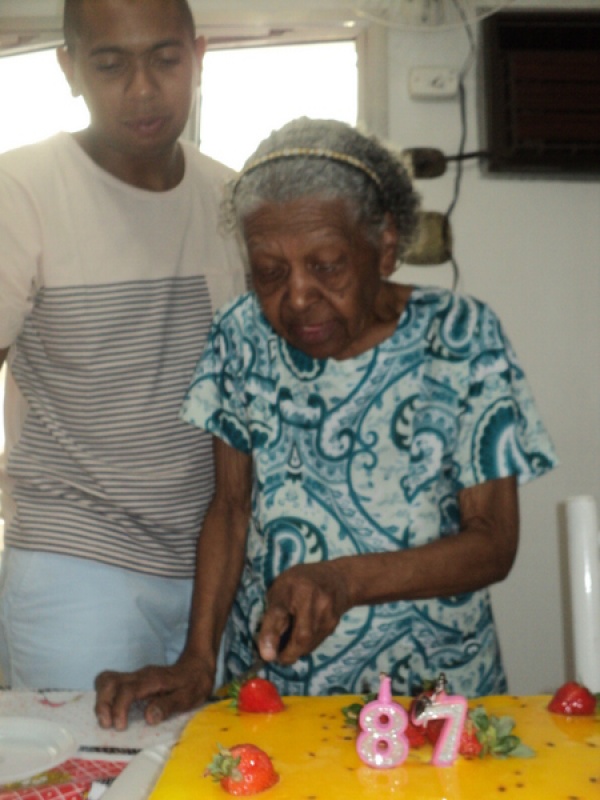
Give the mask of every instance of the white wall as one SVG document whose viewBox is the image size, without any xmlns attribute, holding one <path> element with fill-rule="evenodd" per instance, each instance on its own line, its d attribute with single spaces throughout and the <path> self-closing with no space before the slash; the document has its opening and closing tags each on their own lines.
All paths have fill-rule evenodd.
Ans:
<svg viewBox="0 0 600 800">
<path fill-rule="evenodd" d="M 467 162 L 460 198 L 452 216 L 456 257 L 461 269 L 461 289 L 490 303 L 502 319 L 528 376 L 544 420 L 556 445 L 561 465 L 556 471 L 521 489 L 522 539 L 516 566 L 507 580 L 492 591 L 511 690 L 519 694 L 552 690 L 571 674 L 570 641 L 565 595 L 564 530 L 561 504 L 569 494 L 591 493 L 600 501 L 600 188 L 600 181 L 574 181 L 485 177 L 475 162 Z M 417 101 L 408 97 L 407 74 L 411 66 L 448 66 L 461 69 L 468 52 L 466 35 L 461 30 L 430 33 L 390 33 L 388 50 L 389 140 L 402 147 L 433 146 L 450 155 L 458 150 L 460 128 L 458 100 Z M 445 211 L 453 193 L 454 169 L 441 178 L 418 182 L 427 209 Z M 467 150 L 479 149 L 475 68 L 467 76 L 468 133 Z M 403 267 L 405 280 L 452 285 L 449 266 L 430 268 Z"/>
</svg>

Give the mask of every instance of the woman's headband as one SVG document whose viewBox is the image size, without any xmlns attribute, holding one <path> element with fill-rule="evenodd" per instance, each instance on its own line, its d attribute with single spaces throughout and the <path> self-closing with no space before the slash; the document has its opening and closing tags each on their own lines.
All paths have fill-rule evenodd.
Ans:
<svg viewBox="0 0 600 800">
<path fill-rule="evenodd" d="M 319 148 L 297 147 L 295 148 L 285 148 L 275 151 L 251 161 L 243 170 L 240 174 L 236 182 L 234 190 L 242 179 L 248 174 L 264 164 L 280 159 L 304 157 L 321 158 L 327 159 L 349 165 L 362 172 L 367 175 L 376 186 L 381 190 L 382 184 L 378 175 L 367 165 L 355 157 L 339 152 L 331 150 Z"/>
</svg>

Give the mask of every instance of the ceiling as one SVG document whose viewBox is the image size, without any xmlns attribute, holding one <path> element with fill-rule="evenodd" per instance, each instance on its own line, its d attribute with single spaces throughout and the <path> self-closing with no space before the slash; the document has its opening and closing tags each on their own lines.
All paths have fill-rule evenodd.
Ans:
<svg viewBox="0 0 600 800">
<path fill-rule="evenodd" d="M 353 0 L 190 0 L 200 30 L 208 37 L 211 46 L 217 46 L 235 41 L 239 44 L 269 41 L 300 41 L 304 39 L 347 37 L 349 31 L 366 23 L 355 13 Z M 62 0 L 0 0 L 0 55 L 54 46 L 62 41 L 61 21 Z M 511 7 L 515 9 L 540 8 L 563 9 L 600 9 L 600 0 L 514 0 Z M 481 5 L 485 7 L 485 0 L 481 0 Z"/>
</svg>

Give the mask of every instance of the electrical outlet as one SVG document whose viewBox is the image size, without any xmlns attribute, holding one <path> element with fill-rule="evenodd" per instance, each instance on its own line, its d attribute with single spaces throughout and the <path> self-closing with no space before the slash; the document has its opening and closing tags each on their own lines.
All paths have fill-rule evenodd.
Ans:
<svg viewBox="0 0 600 800">
<path fill-rule="evenodd" d="M 454 69 L 443 67 L 415 67 L 409 71 L 409 94 L 414 99 L 441 99 L 455 97 L 458 91 L 458 72 Z"/>
</svg>

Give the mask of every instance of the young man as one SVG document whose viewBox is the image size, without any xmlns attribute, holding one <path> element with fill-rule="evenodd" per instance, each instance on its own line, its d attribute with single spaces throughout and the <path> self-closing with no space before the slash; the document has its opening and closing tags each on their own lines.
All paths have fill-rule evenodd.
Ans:
<svg viewBox="0 0 600 800">
<path fill-rule="evenodd" d="M 90 111 L 90 126 L 74 135 L 65 134 L 0 156 L 0 360 L 8 362 L 5 408 L 6 450 L 2 480 L 6 526 L 0 595 L 0 666 L 5 684 L 13 687 L 89 689 L 101 668 L 131 670 L 149 662 L 167 664 L 175 660 L 185 641 L 194 564 L 195 542 L 213 486 L 211 439 L 178 419 L 178 411 L 214 310 L 244 287 L 243 269 L 235 246 L 218 234 L 219 195 L 229 171 L 180 140 L 200 78 L 204 41 L 196 36 L 191 12 L 186 0 L 66 0 L 64 14 L 65 45 L 57 56 L 74 95 L 82 95 Z"/>
</svg>

